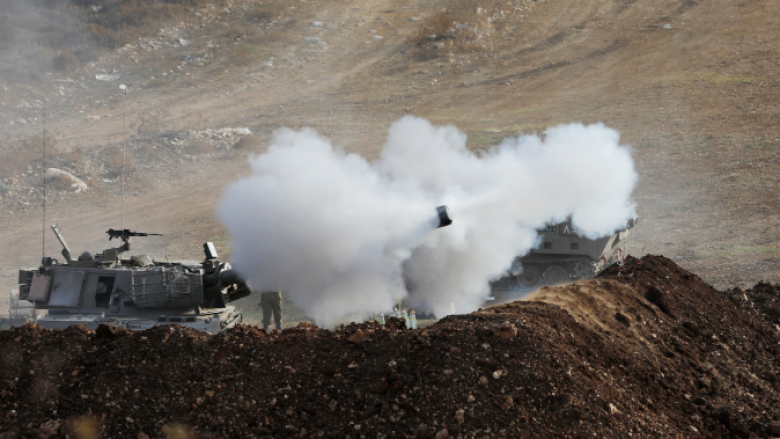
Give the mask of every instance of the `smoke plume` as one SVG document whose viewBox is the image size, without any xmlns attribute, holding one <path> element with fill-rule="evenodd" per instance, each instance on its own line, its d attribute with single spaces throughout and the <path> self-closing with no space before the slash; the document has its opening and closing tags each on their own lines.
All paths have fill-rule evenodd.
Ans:
<svg viewBox="0 0 780 439">
<path fill-rule="evenodd" d="M 318 324 L 330 325 L 389 310 L 400 299 L 429 303 L 437 316 L 473 311 L 489 294 L 489 281 L 496 279 L 510 267 L 515 256 L 526 254 L 537 242 L 537 229 L 570 217 L 582 235 L 593 238 L 613 233 L 635 214 L 628 203 L 637 177 L 629 149 L 619 146 L 619 133 L 600 124 L 585 126 L 578 124 L 563 125 L 547 130 L 544 140 L 537 136 L 510 138 L 481 155 L 466 149 L 466 135 L 453 126 L 434 126 L 424 119 L 406 116 L 393 123 L 380 157 L 371 164 L 359 155 L 346 153 L 312 129 L 296 131 L 284 127 L 274 132 L 268 152 L 250 158 L 252 174 L 226 187 L 216 213 L 231 234 L 232 262 L 256 292 L 282 290 Z M 435 229 L 435 206 L 448 204 L 454 223 L 447 228 Z"/>
</svg>

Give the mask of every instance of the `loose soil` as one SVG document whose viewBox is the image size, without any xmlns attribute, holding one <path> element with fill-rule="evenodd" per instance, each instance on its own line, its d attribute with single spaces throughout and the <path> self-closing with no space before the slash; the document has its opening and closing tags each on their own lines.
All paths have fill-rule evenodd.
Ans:
<svg viewBox="0 0 780 439">
<path fill-rule="evenodd" d="M 641 259 L 628 258 L 624 274 L 614 267 L 597 278 L 560 287 L 545 287 L 529 299 L 484 309 L 467 315 L 452 315 L 422 330 L 405 330 L 403 321 L 392 319 L 385 327 L 374 323 L 352 324 L 330 332 L 307 324 L 269 334 L 246 324 L 215 337 L 179 326 L 168 326 L 132 333 L 103 326 L 92 332 L 78 325 L 65 330 L 46 330 L 31 324 L 0 333 L 0 429 L 4 437 L 168 437 L 239 438 L 268 437 L 399 438 L 497 437 L 528 438 L 689 438 L 780 437 L 780 327 L 776 310 L 780 285 L 761 284 L 744 292 L 721 293 L 667 258 L 649 255 Z"/>
</svg>

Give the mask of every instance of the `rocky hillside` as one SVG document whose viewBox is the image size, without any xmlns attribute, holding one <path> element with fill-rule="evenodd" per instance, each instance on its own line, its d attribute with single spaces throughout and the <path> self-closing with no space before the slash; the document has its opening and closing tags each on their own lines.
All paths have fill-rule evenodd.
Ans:
<svg viewBox="0 0 780 439">
<path fill-rule="evenodd" d="M 165 233 L 152 251 L 191 259 L 205 240 L 227 243 L 226 233 L 212 215 L 222 187 L 247 171 L 246 155 L 262 151 L 271 132 L 278 127 L 312 127 L 348 151 L 376 158 L 391 123 L 403 114 L 422 116 L 437 124 L 453 124 L 467 133 L 470 148 L 481 152 L 508 137 L 539 132 L 563 122 L 602 123 L 621 132 L 621 142 L 632 146 L 640 178 L 634 194 L 642 221 L 636 231 L 632 254 L 663 253 L 720 289 L 747 288 L 762 280 L 776 282 L 780 229 L 774 220 L 780 207 L 777 126 L 780 91 L 777 54 L 780 7 L 775 0 L 748 2 L 617 0 L 430 0 L 309 0 L 290 3 L 282 0 L 137 0 L 122 2 L 99 0 L 0 0 L 0 197 L 0 245 L 10 257 L 0 262 L 0 285 L 12 286 L 17 268 L 37 265 L 40 256 L 43 168 L 56 166 L 83 180 L 89 189 L 74 194 L 68 181 L 54 181 L 48 189 L 47 222 L 59 222 L 70 241 L 93 251 L 103 248 L 103 236 L 92 232 L 118 226 L 121 190 L 116 178 L 121 146 L 128 144 L 126 227 Z M 215 138 L 214 133 L 246 128 L 253 134 Z M 44 121 L 49 151 L 46 165 L 42 159 Z M 45 253 L 56 255 L 60 252 L 50 235 Z"/>
</svg>

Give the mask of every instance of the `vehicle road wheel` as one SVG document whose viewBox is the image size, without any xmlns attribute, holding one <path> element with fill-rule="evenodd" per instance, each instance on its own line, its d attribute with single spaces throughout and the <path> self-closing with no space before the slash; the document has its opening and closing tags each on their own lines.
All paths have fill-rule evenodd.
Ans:
<svg viewBox="0 0 780 439">
<path fill-rule="evenodd" d="M 562 268 L 558 266 L 552 266 L 545 271 L 544 275 L 545 283 L 548 285 L 557 285 L 565 283 L 569 280 L 567 272 Z"/>
<path fill-rule="evenodd" d="M 541 284 L 542 278 L 541 274 L 537 268 L 532 266 L 525 266 L 522 271 L 519 275 L 514 277 L 517 279 L 518 284 L 524 288 L 533 288 L 538 286 Z"/>
<path fill-rule="evenodd" d="M 594 277 L 596 273 L 592 265 L 588 262 L 577 262 L 574 269 L 574 273 L 578 279 L 589 279 Z"/>
</svg>

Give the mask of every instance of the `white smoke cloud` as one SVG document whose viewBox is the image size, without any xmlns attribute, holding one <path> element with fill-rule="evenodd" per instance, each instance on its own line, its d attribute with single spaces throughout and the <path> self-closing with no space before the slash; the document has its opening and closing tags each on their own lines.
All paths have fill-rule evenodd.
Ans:
<svg viewBox="0 0 780 439">
<path fill-rule="evenodd" d="M 424 119 L 406 116 L 392 124 L 381 156 L 373 163 L 337 148 L 312 129 L 294 131 L 285 127 L 274 132 L 268 152 L 250 158 L 252 174 L 228 186 L 216 213 L 231 234 L 232 262 L 254 291 L 282 290 L 320 325 L 365 318 L 368 314 L 389 310 L 398 299 L 429 302 L 437 316 L 476 309 L 489 294 L 489 281 L 497 278 L 509 268 L 515 256 L 527 253 L 537 240 L 536 229 L 571 217 L 574 224 L 584 236 L 595 237 L 613 233 L 635 214 L 628 204 L 637 177 L 629 149 L 619 146 L 619 133 L 600 124 L 585 126 L 579 124 L 563 125 L 547 130 L 544 141 L 535 135 L 508 139 L 481 156 L 466 149 L 466 136 L 453 126 L 434 126 Z M 448 204 L 454 224 L 434 231 L 435 206 Z"/>
</svg>

